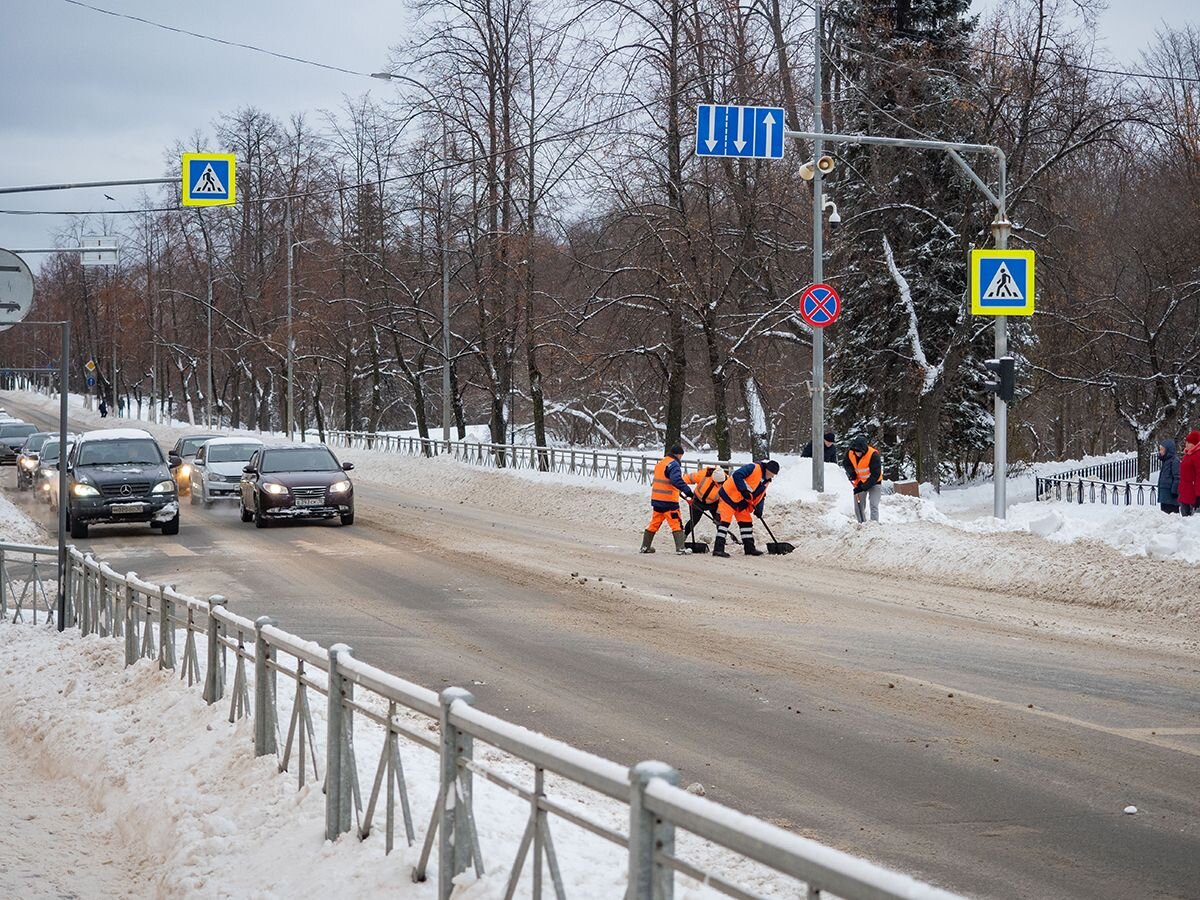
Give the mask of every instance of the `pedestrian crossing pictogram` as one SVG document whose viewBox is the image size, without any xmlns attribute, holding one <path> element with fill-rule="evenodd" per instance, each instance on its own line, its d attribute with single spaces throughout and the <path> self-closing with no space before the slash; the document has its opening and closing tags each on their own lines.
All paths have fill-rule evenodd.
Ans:
<svg viewBox="0 0 1200 900">
<path fill-rule="evenodd" d="M 183 206 L 206 206 L 231 205 L 236 202 L 236 157 L 232 154 L 208 153 L 184 153 L 182 159 L 181 197 Z"/>
<path fill-rule="evenodd" d="M 972 250 L 970 257 L 970 287 L 972 312 L 977 315 L 1031 315 L 1034 311 L 1035 287 L 1035 253 L 1030 250 Z"/>
<path fill-rule="evenodd" d="M 210 163 L 206 164 L 200 176 L 193 185 L 190 192 L 193 196 L 201 194 L 226 196 L 228 192 Z"/>
</svg>

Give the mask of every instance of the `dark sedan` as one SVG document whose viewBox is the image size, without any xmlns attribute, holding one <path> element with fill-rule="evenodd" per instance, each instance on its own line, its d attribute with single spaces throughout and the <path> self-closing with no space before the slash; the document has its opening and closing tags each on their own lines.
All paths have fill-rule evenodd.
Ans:
<svg viewBox="0 0 1200 900">
<path fill-rule="evenodd" d="M 254 521 L 257 527 L 265 527 L 269 520 L 298 519 L 330 519 L 337 515 L 344 526 L 354 522 L 353 485 L 345 473 L 353 469 L 352 463 L 340 463 L 331 451 L 322 444 L 262 448 L 254 454 L 244 469 L 240 485 L 240 512 L 242 522 Z"/>
<path fill-rule="evenodd" d="M 15 464 L 21 448 L 28 437 L 38 432 L 37 426 L 21 422 L 0 423 L 0 465 L 11 465 Z"/>
</svg>

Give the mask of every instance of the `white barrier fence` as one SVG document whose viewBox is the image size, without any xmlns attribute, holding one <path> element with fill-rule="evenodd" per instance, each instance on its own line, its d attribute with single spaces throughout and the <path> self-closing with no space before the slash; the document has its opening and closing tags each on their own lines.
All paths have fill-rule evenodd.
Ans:
<svg viewBox="0 0 1200 900">
<path fill-rule="evenodd" d="M 230 722 L 251 716 L 255 755 L 277 757 L 280 771 L 292 774 L 302 788 L 309 774 L 324 785 L 326 838 L 335 840 L 352 829 L 361 840 L 374 830 L 381 802 L 387 853 L 392 851 L 398 832 L 410 847 L 418 840 L 417 824 L 427 822 L 412 879 L 423 882 L 433 861 L 439 900 L 451 900 L 455 876 L 470 869 L 481 878 L 486 869 L 473 800 L 475 775 L 497 785 L 529 804 L 529 819 L 509 865 L 505 897 L 512 898 L 522 884 L 536 900 L 542 900 L 547 882 L 557 900 L 567 895 L 553 836 L 556 821 L 568 822 L 622 848 L 628 856 L 626 900 L 671 900 L 678 875 L 690 877 L 725 895 L 743 900 L 762 896 L 726 875 L 710 871 L 677 848 L 676 832 L 684 832 L 777 873 L 781 885 L 810 900 L 835 896 L 847 900 L 948 900 L 955 895 L 798 836 L 679 788 L 677 772 L 664 762 L 646 762 L 627 768 L 476 709 L 470 692 L 454 687 L 435 693 L 356 659 L 343 643 L 324 648 L 281 629 L 268 616 L 252 621 L 229 611 L 222 596 L 200 600 L 116 570 L 72 546 L 68 555 L 66 625 L 82 633 L 122 639 L 126 666 L 145 659 L 201 688 L 207 703 L 228 702 Z M 52 612 L 46 573 L 56 580 L 53 548 L 0 544 L 0 611 L 18 621 L 39 608 Z M 549 794 L 545 786 L 550 774 L 629 808 L 624 831 Z M 403 757 L 421 748 L 439 755 L 438 796 L 430 809 L 412 808 Z M 529 766 L 531 779 L 521 781 L 491 762 L 495 754 L 477 752 L 477 745 L 489 746 Z M 355 751 L 356 728 L 375 728 L 382 736 L 378 760 Z M 311 700 L 315 693 L 325 704 L 324 740 L 319 742 Z M 364 766 L 370 781 L 359 779 Z"/>
</svg>

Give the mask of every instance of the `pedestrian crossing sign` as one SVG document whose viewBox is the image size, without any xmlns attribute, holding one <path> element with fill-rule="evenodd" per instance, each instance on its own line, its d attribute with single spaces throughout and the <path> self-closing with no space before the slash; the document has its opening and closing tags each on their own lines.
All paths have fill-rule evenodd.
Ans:
<svg viewBox="0 0 1200 900">
<path fill-rule="evenodd" d="M 187 206 L 215 206 L 236 204 L 236 159 L 234 154 L 186 153 L 182 157 L 182 205 Z"/>
<path fill-rule="evenodd" d="M 1023 316 L 1033 315 L 1035 292 L 1035 252 L 1031 250 L 999 250 L 975 249 L 970 253 L 970 281 L 972 314 L 1002 316 L 1008 315 Z"/>
</svg>

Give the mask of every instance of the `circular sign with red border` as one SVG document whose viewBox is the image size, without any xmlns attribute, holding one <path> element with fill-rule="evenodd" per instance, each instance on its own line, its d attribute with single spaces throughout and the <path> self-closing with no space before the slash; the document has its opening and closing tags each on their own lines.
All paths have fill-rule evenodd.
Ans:
<svg viewBox="0 0 1200 900">
<path fill-rule="evenodd" d="M 816 328 L 823 328 L 834 323 L 840 315 L 841 303 L 840 297 L 834 288 L 827 284 L 819 283 L 809 286 L 802 295 L 799 302 L 799 312 L 804 321 Z"/>
</svg>

